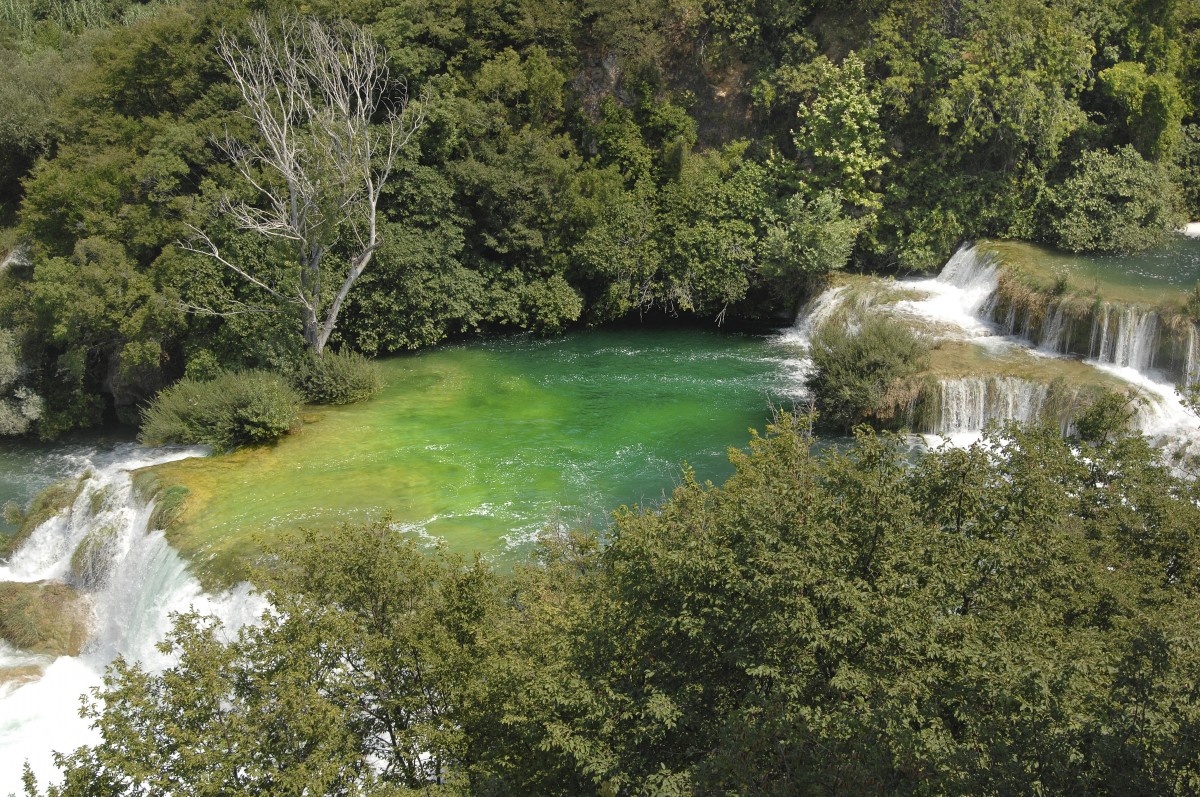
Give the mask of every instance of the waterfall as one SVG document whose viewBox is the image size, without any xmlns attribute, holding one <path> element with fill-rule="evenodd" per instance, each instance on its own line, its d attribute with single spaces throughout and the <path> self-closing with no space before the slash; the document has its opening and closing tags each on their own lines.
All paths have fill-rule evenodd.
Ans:
<svg viewBox="0 0 1200 797">
<path fill-rule="evenodd" d="M 981 255 L 978 249 L 973 246 L 967 245 L 960 248 L 947 262 L 937 277 L 938 281 L 958 288 L 967 289 L 989 288 L 989 293 L 995 290 L 998 268 L 995 259 L 988 255 Z"/>
<path fill-rule="evenodd" d="M 1100 362 L 1145 372 L 1153 367 L 1159 340 L 1159 318 L 1156 312 L 1143 310 L 1135 306 L 1122 306 L 1112 307 L 1106 302 L 1094 316 L 1089 348 L 1089 356 Z"/>
<path fill-rule="evenodd" d="M 843 285 L 823 291 L 804 305 L 801 309 L 793 326 L 783 333 L 779 339 L 781 343 L 789 343 L 807 346 L 815 332 L 832 318 L 844 305 L 846 300 L 847 286 Z"/>
<path fill-rule="evenodd" d="M 937 420 L 930 431 L 935 434 L 952 434 L 981 431 L 990 421 L 1008 421 L 1031 422 L 1038 420 L 1048 394 L 1048 386 L 1015 377 L 966 377 L 940 380 Z"/>
<path fill-rule="evenodd" d="M 1147 401 L 1138 417 L 1139 428 L 1156 442 L 1177 439 L 1194 441 L 1200 451 L 1200 430 L 1174 390 L 1174 380 L 1153 369 L 1157 364 L 1173 372 L 1182 368 L 1190 384 L 1200 380 L 1200 328 L 1190 323 L 1184 338 L 1182 329 L 1169 360 L 1158 353 L 1166 325 L 1155 312 L 1132 306 L 1102 302 L 1092 312 L 1090 338 L 1085 351 L 1080 328 L 1075 327 L 1083 312 L 1065 300 L 1048 298 L 1044 317 L 1039 321 L 1040 309 L 1022 309 L 1019 302 L 1001 300 L 999 288 L 999 265 L 991 254 L 965 246 L 953 255 L 936 278 L 902 280 L 893 284 L 920 297 L 870 305 L 871 287 L 858 282 L 852 293 L 844 286 L 832 289 L 813 299 L 780 341 L 807 345 L 814 331 L 832 318 L 856 296 L 855 305 L 860 312 L 884 313 L 907 322 L 933 339 L 971 345 L 1000 363 L 1034 347 L 1041 355 L 1087 357 L 1087 363 L 1123 383 Z M 1043 384 L 1000 373 L 996 376 L 943 380 L 920 426 L 933 433 L 949 435 L 954 443 L 969 443 L 989 421 L 1035 421 L 1046 408 L 1050 377 Z M 804 385 L 812 369 L 811 361 L 803 357 L 788 361 L 796 398 L 807 398 Z M 1059 418 L 1066 434 L 1070 427 L 1070 418 Z M 1053 365 L 1044 365 L 1038 370 L 1053 373 Z"/>
<path fill-rule="evenodd" d="M 1061 303 L 1054 306 L 1052 313 L 1048 313 L 1047 320 L 1042 329 L 1038 349 L 1051 354 L 1066 353 L 1069 341 L 1064 341 L 1064 337 L 1069 337 L 1068 333 L 1071 326 L 1070 320 Z"/>
<path fill-rule="evenodd" d="M 801 309 L 794 324 L 778 336 L 777 343 L 800 348 L 803 354 L 785 359 L 787 383 L 783 388 L 784 393 L 796 401 L 807 401 L 809 397 L 807 382 L 813 370 L 813 365 L 807 351 L 817 330 L 831 319 L 844 307 L 848 297 L 847 286 L 843 285 L 823 291 L 804 305 Z"/>
<path fill-rule="evenodd" d="M 994 311 L 993 305 L 998 286 L 998 265 L 990 253 L 982 253 L 974 247 L 964 246 L 953 255 L 937 277 L 930 279 L 906 280 L 898 283 L 905 288 L 922 294 L 922 298 L 895 302 L 886 310 L 892 315 L 911 318 L 918 321 L 923 327 L 932 328 L 934 335 L 956 339 L 994 337 L 994 327 L 986 320 Z"/>
<path fill-rule="evenodd" d="M 28 759 L 42 785 L 53 779 L 52 749 L 65 752 L 96 740 L 95 734 L 78 715 L 79 697 L 100 683 L 105 668 L 118 654 L 153 669 L 167 665 L 166 657 L 155 647 L 171 627 L 170 613 L 194 608 L 217 616 L 233 628 L 257 617 L 265 604 L 244 585 L 222 596 L 206 596 L 184 562 L 168 544 L 162 532 L 147 528 L 154 507 L 136 498 L 129 471 L 203 453 L 198 450 L 147 450 L 125 445 L 112 452 L 86 457 L 80 466 L 78 495 L 69 507 L 40 525 L 0 569 L 0 581 L 32 582 L 53 581 L 68 583 L 80 590 L 91 605 L 92 637 L 80 656 L 54 659 L 30 655 L 0 644 L 0 672 L 14 668 L 45 668 L 40 679 L 0 686 L 0 795 L 21 791 L 20 778 L 23 762 Z"/>
</svg>

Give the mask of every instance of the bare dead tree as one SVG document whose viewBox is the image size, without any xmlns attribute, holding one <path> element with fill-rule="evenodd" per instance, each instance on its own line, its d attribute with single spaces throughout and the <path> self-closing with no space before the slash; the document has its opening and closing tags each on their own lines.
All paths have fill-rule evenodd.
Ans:
<svg viewBox="0 0 1200 797">
<path fill-rule="evenodd" d="M 219 209 L 240 228 L 287 244 L 294 254 L 296 267 L 277 279 L 226 257 L 217 242 L 200 227 L 191 227 L 193 237 L 182 247 L 214 259 L 268 295 L 277 307 L 297 306 L 307 347 L 321 355 L 334 329 L 343 303 L 381 244 L 378 218 L 381 193 L 392 175 L 398 154 L 425 121 L 426 97 L 410 104 L 406 84 L 390 76 L 383 51 L 364 28 L 347 24 L 330 27 L 315 19 L 286 19 L 275 29 L 261 16 L 251 20 L 249 41 L 243 42 L 224 32 L 218 49 L 245 101 L 241 114 L 256 127 L 257 139 L 243 142 L 227 134 L 218 144 L 256 196 L 254 202 L 225 200 Z M 245 304 L 233 312 L 246 312 Z"/>
</svg>

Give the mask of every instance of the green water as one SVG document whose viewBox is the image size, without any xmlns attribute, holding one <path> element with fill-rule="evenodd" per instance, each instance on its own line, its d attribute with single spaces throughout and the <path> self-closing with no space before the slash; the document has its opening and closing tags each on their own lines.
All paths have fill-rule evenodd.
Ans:
<svg viewBox="0 0 1200 797">
<path fill-rule="evenodd" d="M 1072 256 L 1068 258 L 1072 265 L 1074 274 L 1083 280 L 1091 279 L 1110 282 L 1131 287 L 1156 286 L 1170 286 L 1187 290 L 1193 288 L 1200 279 L 1200 239 L 1191 239 L 1178 236 L 1167 245 L 1141 253 L 1103 256 Z"/>
<path fill-rule="evenodd" d="M 1035 275 L 1042 274 L 1050 285 L 1063 276 L 1072 289 L 1092 292 L 1110 300 L 1152 304 L 1175 300 L 1195 288 L 1200 280 L 1200 240 L 1176 235 L 1168 244 L 1140 253 L 1117 255 L 1082 255 L 1062 252 L 1020 242 L 1002 241 L 990 245 Z"/>
<path fill-rule="evenodd" d="M 722 480 L 730 473 L 727 448 L 745 445 L 750 427 L 763 428 L 785 387 L 787 354 L 763 338 L 694 332 L 585 332 L 551 340 L 525 338 L 442 349 L 384 361 L 388 388 L 368 404 L 324 410 L 319 419 L 273 448 L 239 452 L 229 456 L 175 463 L 156 469 L 166 481 L 180 483 L 192 490 L 179 547 L 213 554 L 249 534 L 391 514 L 400 529 L 445 541 L 451 549 L 495 552 L 523 546 L 548 524 L 605 523 L 609 510 L 622 504 L 659 502 L 678 480 L 685 459 L 701 479 Z"/>
<path fill-rule="evenodd" d="M 42 444 L 31 442 L 8 442 L 0 443 L 0 506 L 12 503 L 23 509 L 27 506 L 35 495 L 52 484 L 67 478 L 78 472 L 95 447 L 77 444 Z M 7 535 L 16 531 L 16 527 L 8 523 L 0 515 L 0 535 Z"/>
</svg>

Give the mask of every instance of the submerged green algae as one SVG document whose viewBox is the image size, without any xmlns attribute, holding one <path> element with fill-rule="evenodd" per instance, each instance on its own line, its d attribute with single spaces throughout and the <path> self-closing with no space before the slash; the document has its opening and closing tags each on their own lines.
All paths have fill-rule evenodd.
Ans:
<svg viewBox="0 0 1200 797">
<path fill-rule="evenodd" d="M 367 404 L 315 409 L 304 427 L 277 445 L 158 466 L 138 477 L 159 497 L 174 489 L 167 531 L 171 542 L 198 566 L 202 579 L 235 580 L 263 544 L 286 530 L 302 526 L 323 527 L 390 514 L 400 529 L 442 541 L 453 550 L 497 553 L 524 546 L 546 524 L 603 522 L 607 512 L 622 503 L 654 503 L 673 487 L 685 459 L 702 479 L 721 480 L 730 473 L 727 447 L 744 444 L 748 427 L 764 427 L 779 389 L 782 355 L 762 339 L 703 332 L 641 332 L 587 332 L 551 340 L 527 338 L 436 350 L 383 362 L 388 388 Z"/>
</svg>

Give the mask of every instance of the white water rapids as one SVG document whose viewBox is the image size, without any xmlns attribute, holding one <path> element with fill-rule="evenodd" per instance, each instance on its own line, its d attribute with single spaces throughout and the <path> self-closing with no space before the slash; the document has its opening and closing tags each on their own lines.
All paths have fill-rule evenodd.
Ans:
<svg viewBox="0 0 1200 797">
<path fill-rule="evenodd" d="M 779 338 L 781 342 L 806 347 L 819 327 L 839 319 L 839 313 L 885 313 L 909 322 L 929 338 L 969 343 L 997 354 L 1017 350 L 1048 359 L 1066 359 L 1061 343 L 1067 324 L 1061 314 L 1049 310 L 1040 347 L 1031 340 L 1029 320 L 1010 316 L 995 322 L 992 317 L 999 285 L 997 264 L 973 247 L 963 247 L 947 263 L 937 277 L 878 283 L 881 289 L 916 294 L 885 306 L 872 304 L 869 296 L 840 285 L 819 294 L 802 310 L 796 324 Z M 1132 308 L 1103 306 L 1093 327 L 1093 351 L 1082 362 L 1129 384 L 1144 400 L 1136 419 L 1140 430 L 1160 445 L 1200 441 L 1197 418 L 1183 406 L 1172 379 L 1152 367 L 1159 327 L 1157 314 Z M 1046 399 L 1046 387 L 1017 377 L 1001 377 L 944 379 L 941 383 L 938 422 L 926 441 L 935 445 L 944 437 L 953 445 L 966 445 L 978 439 L 987 421 L 1035 421 Z M 1189 329 L 1185 371 L 1191 381 L 1200 359 L 1200 343 L 1194 326 Z M 812 370 L 810 359 L 796 359 L 796 382 L 800 385 Z"/>
<path fill-rule="evenodd" d="M 125 445 L 111 452 L 79 457 L 78 470 L 84 480 L 71 509 L 44 522 L 0 570 L 0 582 L 60 581 L 74 584 L 87 597 L 93 618 L 93 633 L 81 656 L 51 659 L 20 652 L 0 642 L 0 673 L 12 667 L 45 666 L 44 676 L 30 683 L 0 681 L 0 795 L 20 793 L 23 764 L 28 759 L 41 786 L 54 779 L 53 751 L 67 752 L 96 740 L 96 735 L 78 715 L 81 696 L 100 683 L 105 668 L 118 654 L 154 669 L 168 664 L 156 646 L 170 629 L 172 613 L 194 609 L 220 618 L 231 629 L 257 618 L 265 604 L 244 585 L 221 596 L 207 596 L 160 531 L 147 529 L 153 508 L 135 497 L 129 471 L 202 453 L 198 450 L 154 450 Z M 72 567 L 72 558 L 81 542 L 102 531 L 89 568 Z"/>
</svg>

